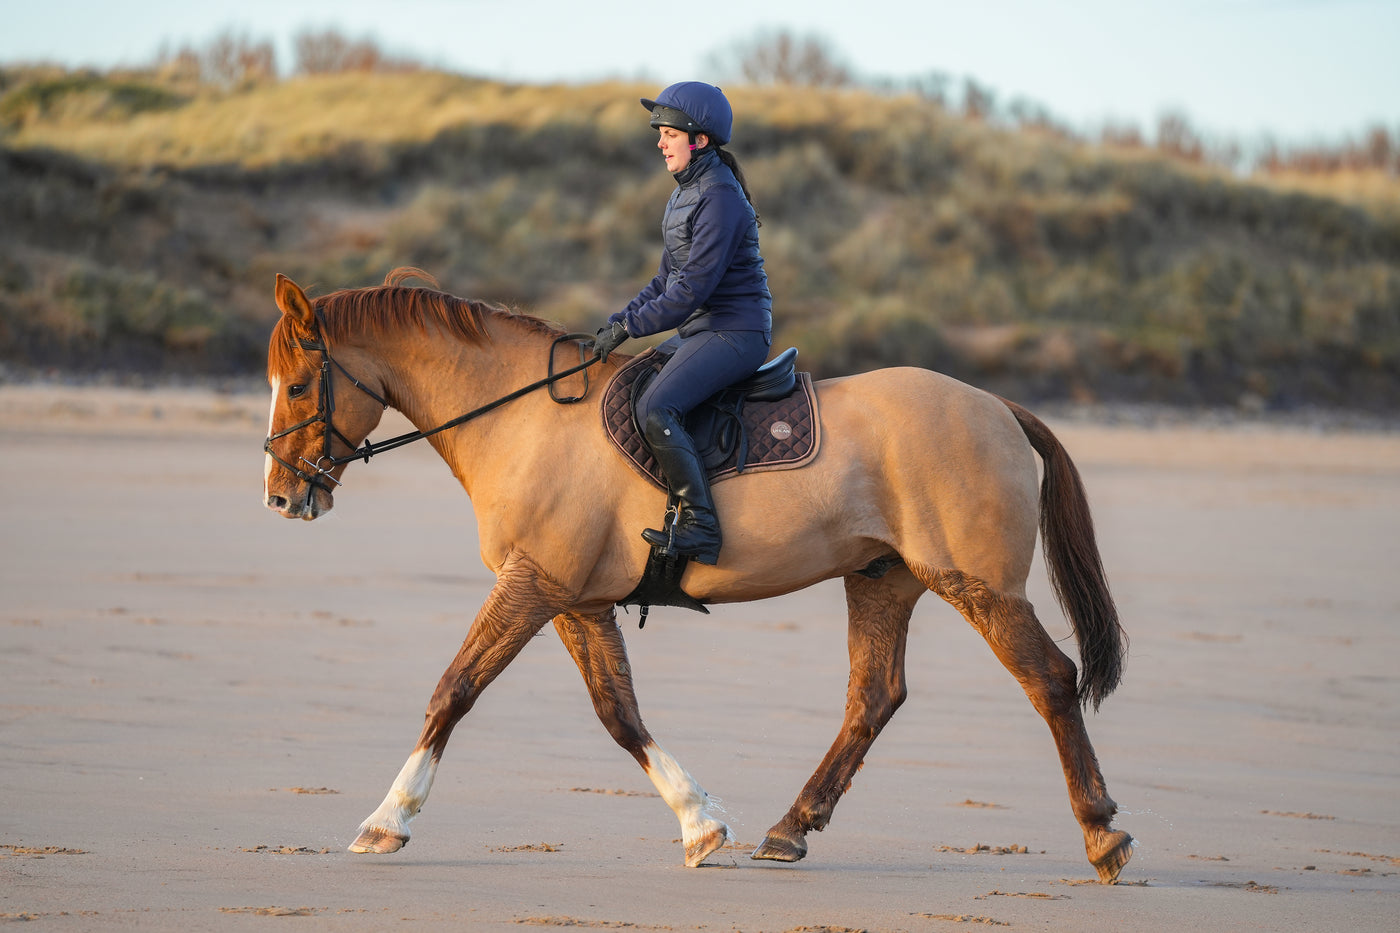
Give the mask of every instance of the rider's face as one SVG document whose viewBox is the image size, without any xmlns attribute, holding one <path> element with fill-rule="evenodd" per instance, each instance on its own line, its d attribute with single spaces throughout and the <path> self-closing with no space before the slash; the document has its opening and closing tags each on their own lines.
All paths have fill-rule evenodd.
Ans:
<svg viewBox="0 0 1400 933">
<path fill-rule="evenodd" d="M 690 164 L 692 153 L 688 134 L 675 128 L 663 126 L 659 128 L 659 138 L 657 144 L 665 159 L 667 170 L 673 174 L 683 170 Z M 702 148 L 708 144 L 708 137 L 703 134 L 696 134 L 696 148 Z"/>
</svg>

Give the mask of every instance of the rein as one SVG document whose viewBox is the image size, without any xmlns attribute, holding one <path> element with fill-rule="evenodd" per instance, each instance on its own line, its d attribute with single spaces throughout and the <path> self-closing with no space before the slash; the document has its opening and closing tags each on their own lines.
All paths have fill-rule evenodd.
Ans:
<svg viewBox="0 0 1400 933">
<path fill-rule="evenodd" d="M 551 399 L 560 404 L 573 404 L 587 397 L 589 390 L 589 378 L 586 370 L 601 360 L 597 353 L 585 360 L 583 344 L 579 344 L 580 364 L 560 372 L 554 370 L 555 349 L 563 342 L 592 340 L 592 335 L 566 334 L 556 338 L 550 345 L 547 376 L 426 431 L 415 430 L 376 444 L 366 439 L 359 448 L 334 427 L 332 419 L 335 410 L 331 377 L 332 366 L 339 370 L 351 384 L 388 410 L 390 403 L 351 375 L 340 362 L 334 359 L 324 339 L 298 341 L 303 349 L 320 353 L 323 359 L 320 367 L 318 409 L 316 414 L 267 437 L 263 450 L 276 462 L 301 479 L 328 492 L 334 489 L 323 480 L 342 485 L 330 472 L 335 467 L 357 460 L 368 462 L 371 456 L 399 448 L 468 422 L 527 394 L 548 386 Z M 314 463 L 303 456 L 298 460 L 309 469 L 289 462 L 272 450 L 272 442 L 314 424 L 324 424 L 323 454 Z M 584 373 L 583 394 L 576 396 L 558 396 L 555 391 L 555 383 L 580 372 Z M 338 457 L 331 452 L 335 438 L 353 451 Z"/>
</svg>

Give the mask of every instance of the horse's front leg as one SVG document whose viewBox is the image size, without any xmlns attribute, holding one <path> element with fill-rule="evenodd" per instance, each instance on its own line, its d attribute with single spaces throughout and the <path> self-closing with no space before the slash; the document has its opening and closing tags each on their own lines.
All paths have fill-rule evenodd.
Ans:
<svg viewBox="0 0 1400 933">
<path fill-rule="evenodd" d="M 708 812 L 717 802 L 651 737 L 643 723 L 636 700 L 624 641 L 612 610 L 604 614 L 589 616 L 570 613 L 554 618 L 554 627 L 582 673 L 597 715 L 614 740 L 639 762 L 663 799 L 680 820 L 687 867 L 697 867 L 732 836 L 728 826 Z"/>
<path fill-rule="evenodd" d="M 415 747 L 378 809 L 365 820 L 349 851 L 357 853 L 392 853 L 407 843 L 410 835 L 408 825 L 428 798 L 439 760 L 454 726 L 470 710 L 482 690 L 515 658 L 524 645 L 568 602 L 527 558 L 513 554 L 503 567 L 494 586 L 473 623 L 458 654 L 442 676 L 427 707 L 424 726 Z"/>
</svg>

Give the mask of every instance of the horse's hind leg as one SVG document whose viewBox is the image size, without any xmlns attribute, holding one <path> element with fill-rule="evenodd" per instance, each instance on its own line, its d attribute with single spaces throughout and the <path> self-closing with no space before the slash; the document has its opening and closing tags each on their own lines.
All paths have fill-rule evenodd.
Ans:
<svg viewBox="0 0 1400 933">
<path fill-rule="evenodd" d="M 584 679 L 598 717 L 615 741 L 636 759 L 681 823 L 686 865 L 694 868 L 731 838 L 728 826 L 707 811 L 715 802 L 673 758 L 654 741 L 643 724 L 634 692 L 624 640 L 611 610 L 595 617 L 569 613 L 554 618 L 555 629 L 577 664 Z"/>
<path fill-rule="evenodd" d="M 1013 674 L 1049 727 L 1057 747 L 1068 788 L 1072 808 L 1084 834 L 1087 855 L 1103 883 L 1113 883 L 1132 855 L 1132 837 L 1110 826 L 1117 806 L 1107 793 L 1100 767 L 1089 739 L 1076 692 L 1076 667 L 1044 630 L 1027 599 L 997 593 L 977 579 L 958 572 L 933 572 L 927 575 L 929 587 L 958 609 L 984 637 L 999 660 Z"/>
<path fill-rule="evenodd" d="M 419 812 L 429 793 L 438 763 L 455 724 L 471 709 L 481 691 L 511 662 L 527 642 L 560 610 L 566 598 L 552 591 L 546 579 L 529 560 L 513 555 L 499 571 L 497 582 L 478 613 L 454 661 L 443 674 L 426 710 L 424 726 L 414 749 L 381 805 L 362 824 L 357 838 L 349 848 L 351 852 L 384 854 L 399 850 L 409 839 L 408 822 Z"/>
<path fill-rule="evenodd" d="M 905 676 L 905 650 L 908 625 L 915 603 L 926 591 L 924 585 L 912 577 L 902 564 L 877 580 L 858 575 L 845 576 L 848 611 L 848 650 L 850 658 L 850 675 L 844 720 L 840 733 L 786 815 L 771 828 L 751 858 L 793 862 L 807 854 L 806 832 L 825 828 L 837 802 L 849 785 L 873 742 L 907 696 Z"/>
</svg>

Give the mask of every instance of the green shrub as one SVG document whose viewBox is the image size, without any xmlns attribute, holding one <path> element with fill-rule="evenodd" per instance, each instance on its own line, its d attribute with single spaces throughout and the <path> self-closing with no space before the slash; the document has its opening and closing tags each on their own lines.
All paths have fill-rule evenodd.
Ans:
<svg viewBox="0 0 1400 933">
<path fill-rule="evenodd" d="M 156 85 L 132 80 L 114 80 L 91 72 L 80 72 L 59 77 L 22 82 L 6 89 L 0 100 L 0 126 L 15 129 L 48 118 L 106 121 L 122 121 L 144 112 L 173 109 L 185 103 L 184 97 Z"/>
<path fill-rule="evenodd" d="M 79 264 L 70 268 L 57 284 L 54 296 L 60 309 L 65 312 L 72 336 L 90 339 L 100 346 L 125 338 L 138 338 L 175 350 L 202 350 L 227 329 L 227 321 L 200 292 L 167 284 L 148 273 L 128 273 L 120 270 Z"/>
</svg>

